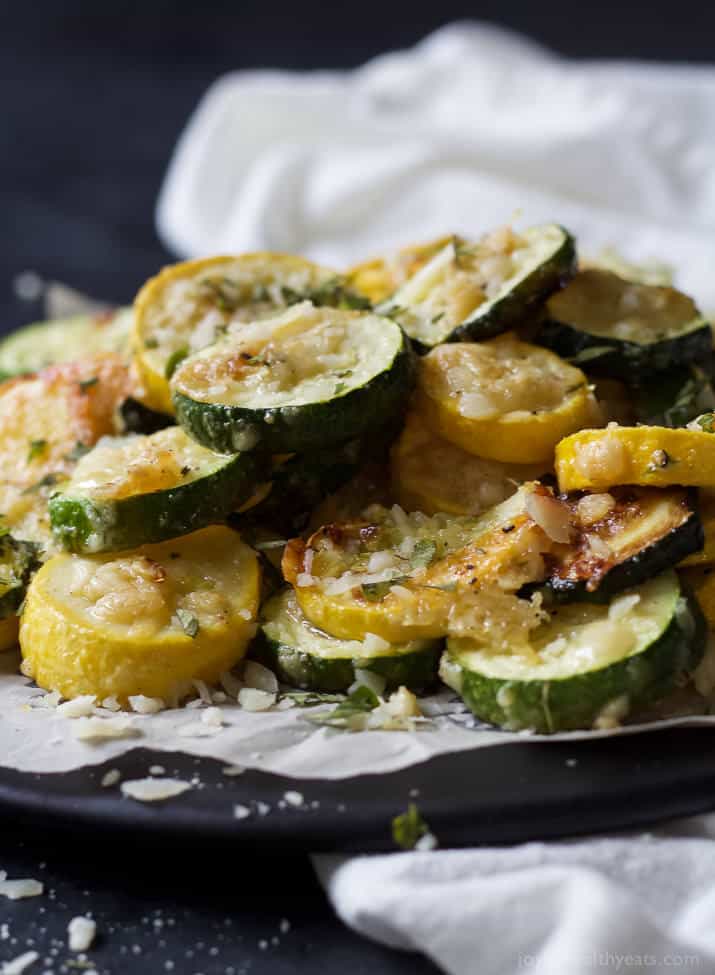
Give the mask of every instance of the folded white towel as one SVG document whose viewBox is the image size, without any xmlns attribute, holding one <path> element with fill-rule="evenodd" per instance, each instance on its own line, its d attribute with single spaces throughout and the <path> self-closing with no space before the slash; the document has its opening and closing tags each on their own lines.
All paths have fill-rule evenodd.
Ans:
<svg viewBox="0 0 715 975">
<path fill-rule="evenodd" d="M 524 221 L 558 220 L 573 229 L 591 250 L 613 243 L 634 259 L 658 256 L 679 268 L 679 281 L 708 307 L 715 307 L 715 277 L 710 271 L 715 255 L 715 69 L 569 61 L 551 56 L 536 45 L 493 27 L 458 23 L 439 30 L 412 50 L 382 55 L 355 72 L 296 73 L 275 71 L 238 72 L 220 79 L 205 96 L 180 139 L 158 204 L 158 228 L 169 246 L 183 256 L 254 249 L 294 250 L 339 267 L 393 246 L 454 230 L 473 234 L 506 221 L 520 210 Z"/>
<path fill-rule="evenodd" d="M 505 847 L 343 858 L 323 856 L 314 858 L 316 870 L 338 915 L 354 929 L 391 947 L 423 952 L 450 975 L 594 975 L 597 971 L 670 975 L 674 972 L 715 972 L 715 815 L 683 821 L 657 833 Z"/>
<path fill-rule="evenodd" d="M 476 234 L 521 212 L 524 223 L 556 220 L 570 227 L 591 252 L 612 244 L 633 260 L 657 257 L 677 267 L 679 283 L 707 308 L 715 309 L 715 69 L 569 61 L 553 57 L 534 44 L 492 27 L 459 23 L 440 30 L 412 50 L 384 55 L 351 73 L 240 72 L 220 80 L 210 89 L 181 137 L 158 204 L 158 227 L 169 246 L 182 256 L 260 249 L 300 252 L 340 267 L 391 247 L 451 231 Z M 652 838 L 637 836 L 485 849 L 343 859 L 317 857 L 316 866 L 339 916 L 359 931 L 396 947 L 422 951 L 450 973 L 488 975 L 579 975 L 596 971 L 715 972 L 715 824 L 703 817 Z"/>
</svg>

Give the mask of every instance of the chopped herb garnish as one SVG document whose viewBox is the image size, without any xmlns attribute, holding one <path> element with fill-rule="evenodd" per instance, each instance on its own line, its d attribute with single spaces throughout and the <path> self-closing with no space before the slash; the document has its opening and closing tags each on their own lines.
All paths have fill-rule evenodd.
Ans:
<svg viewBox="0 0 715 975">
<path fill-rule="evenodd" d="M 613 352 L 613 346 L 595 346 L 583 349 L 566 360 L 573 364 L 582 364 L 599 358 L 604 355 L 609 354 Z"/>
<path fill-rule="evenodd" d="M 45 453 L 47 446 L 47 441 L 43 439 L 39 439 L 30 441 L 27 458 L 28 463 L 40 457 Z"/>
<path fill-rule="evenodd" d="M 191 638 L 195 638 L 199 631 L 199 621 L 192 613 L 182 608 L 177 608 L 176 612 L 176 616 L 184 632 Z"/>
<path fill-rule="evenodd" d="M 188 465 L 184 465 L 180 470 L 181 477 L 182 476 L 187 476 L 191 471 L 191 467 Z"/>
<path fill-rule="evenodd" d="M 166 362 L 165 369 L 165 378 L 170 380 L 178 365 L 189 355 L 189 350 L 188 346 L 182 346 L 182 347 L 174 351 L 169 357 Z"/>
<path fill-rule="evenodd" d="M 81 392 L 85 393 L 91 388 L 97 385 L 99 381 L 98 377 L 94 376 L 89 378 L 85 380 L 81 380 L 78 384 Z"/>
<path fill-rule="evenodd" d="M 157 339 L 153 337 L 150 337 L 145 340 L 144 345 L 145 349 L 155 349 L 158 347 L 159 343 Z"/>
<path fill-rule="evenodd" d="M 444 318 L 445 314 L 445 312 L 443 311 L 434 316 L 431 321 L 432 324 L 436 324 Z"/>
<path fill-rule="evenodd" d="M 244 303 L 240 287 L 237 283 L 226 277 L 219 279 L 204 279 L 199 283 L 205 297 L 216 305 L 222 312 L 231 312 Z"/>
<path fill-rule="evenodd" d="M 704 432 L 711 433 L 715 433 L 715 414 L 711 412 L 712 413 L 706 413 L 696 418 L 696 422 Z"/>
<path fill-rule="evenodd" d="M 265 551 L 285 547 L 288 543 L 289 539 L 273 539 L 275 540 L 270 540 L 254 543 L 252 547 L 258 551 Z"/>
<path fill-rule="evenodd" d="M 38 481 L 26 488 L 22 493 L 25 495 L 35 493 L 45 487 L 51 487 L 56 485 L 59 480 L 59 476 L 53 473 L 49 473 L 45 475 Z"/>
<path fill-rule="evenodd" d="M 410 564 L 415 568 L 428 566 L 435 556 L 437 549 L 437 545 L 433 540 L 427 539 L 419 539 L 415 545 L 410 560 Z"/>
<path fill-rule="evenodd" d="M 311 707 L 319 704 L 342 703 L 346 698 L 344 694 L 306 691 L 293 691 L 281 693 L 280 698 L 290 700 L 297 707 Z"/>
<path fill-rule="evenodd" d="M 392 835 L 396 844 L 404 850 L 410 850 L 414 849 L 421 837 L 429 833 L 429 827 L 422 817 L 417 806 L 413 803 L 409 803 L 406 812 L 395 817 L 392 821 Z"/>
<path fill-rule="evenodd" d="M 393 585 L 398 585 L 409 579 L 409 576 L 403 575 L 383 582 L 365 583 L 361 585 L 361 589 L 363 597 L 371 602 L 380 602 L 388 593 Z"/>
<path fill-rule="evenodd" d="M 455 592 L 457 588 L 457 582 L 451 582 L 440 585 L 420 585 L 420 589 L 431 589 L 444 592 Z"/>
<path fill-rule="evenodd" d="M 92 449 L 90 446 L 86 445 L 80 441 L 77 441 L 71 451 L 65 455 L 65 459 L 69 461 L 77 461 L 87 454 Z"/>
<path fill-rule="evenodd" d="M 347 384 L 343 382 L 340 382 L 336 384 L 334 391 L 334 395 L 339 395 L 344 392 L 347 388 Z"/>
<path fill-rule="evenodd" d="M 365 686 L 359 686 L 336 706 L 333 710 L 306 715 L 306 719 L 316 724 L 345 729 L 357 728 L 362 722 L 362 718 L 380 704 L 378 696 L 369 688 Z"/>
</svg>

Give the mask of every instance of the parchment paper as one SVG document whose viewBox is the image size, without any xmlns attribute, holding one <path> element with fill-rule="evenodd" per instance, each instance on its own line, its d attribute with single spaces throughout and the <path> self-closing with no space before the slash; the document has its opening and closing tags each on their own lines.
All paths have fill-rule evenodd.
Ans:
<svg viewBox="0 0 715 975">
<path fill-rule="evenodd" d="M 699 715 L 629 726 L 617 730 L 570 733 L 548 736 L 505 732 L 478 725 L 448 689 L 421 701 L 424 711 L 444 711 L 413 731 L 376 731 L 352 732 L 316 726 L 305 719 L 306 708 L 247 713 L 235 703 L 220 704 L 225 725 L 215 733 L 206 725 L 206 737 L 184 737 L 182 729 L 200 724 L 200 710 L 194 706 L 168 710 L 152 715 L 132 715 L 133 737 L 88 743 L 74 737 L 79 718 L 69 718 L 50 708 L 33 706 L 45 693 L 18 673 L 19 653 L 11 652 L 0 656 L 0 765 L 30 772 L 61 772 L 87 765 L 99 764 L 139 746 L 162 751 L 181 751 L 298 778 L 338 779 L 362 774 L 390 772 L 425 760 L 434 755 L 517 742 L 573 742 L 575 758 L 580 740 L 682 725 L 715 725 L 715 717 Z M 96 713 L 111 721 L 117 715 L 100 709 Z"/>
</svg>

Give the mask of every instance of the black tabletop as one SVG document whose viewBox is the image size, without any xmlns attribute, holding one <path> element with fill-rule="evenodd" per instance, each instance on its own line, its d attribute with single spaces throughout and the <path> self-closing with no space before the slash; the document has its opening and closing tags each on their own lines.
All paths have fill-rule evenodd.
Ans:
<svg viewBox="0 0 715 975">
<path fill-rule="evenodd" d="M 0 333 L 38 316 L 40 308 L 15 296 L 13 279 L 30 269 L 108 300 L 128 301 L 146 277 L 171 258 L 155 235 L 152 212 L 168 156 L 184 121 L 214 77 L 234 68 L 277 65 L 294 68 L 353 66 L 386 48 L 410 45 L 433 28 L 456 18 L 481 17 L 523 30 L 568 55 L 712 60 L 713 10 L 698 0 L 625 4 L 604 0 L 600 4 L 471 2 L 337 3 L 225 2 L 177 3 L 173 0 L 98 3 L 94 0 L 36 0 L 24 4 L 0 2 Z M 66 927 L 71 917 L 91 911 L 98 923 L 98 939 L 89 956 L 100 974 L 255 975 L 304 971 L 420 975 L 435 970 L 428 961 L 383 949 L 353 935 L 333 917 L 306 859 L 272 858 L 270 850 L 236 851 L 228 844 L 139 842 L 81 831 L 57 834 L 25 825 L 18 819 L 0 832 L 0 866 L 11 877 L 34 877 L 46 885 L 44 897 L 0 903 L 0 962 L 35 949 L 41 958 L 29 973 L 81 971 L 67 962 Z"/>
</svg>

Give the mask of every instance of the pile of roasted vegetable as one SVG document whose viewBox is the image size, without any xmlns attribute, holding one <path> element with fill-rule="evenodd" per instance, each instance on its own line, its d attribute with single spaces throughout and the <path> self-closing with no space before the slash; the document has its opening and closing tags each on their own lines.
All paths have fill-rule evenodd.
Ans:
<svg viewBox="0 0 715 975">
<path fill-rule="evenodd" d="M 293 689 L 335 695 L 362 683 L 381 694 L 448 683 L 480 719 L 505 728 L 541 731 L 612 726 L 662 701 L 689 681 L 705 654 L 708 626 L 715 617 L 715 463 L 711 329 L 689 297 L 632 269 L 577 261 L 573 238 L 562 227 L 548 224 L 519 232 L 503 227 L 475 240 L 452 236 L 359 265 L 343 275 L 290 255 L 254 254 L 196 260 L 166 268 L 142 288 L 132 309 L 29 326 L 0 343 L 1 530 L 0 637 L 8 648 L 19 639 L 25 675 L 67 698 L 86 693 L 123 707 L 136 694 L 178 704 L 198 681 L 215 682 L 249 653 Z"/>
</svg>

